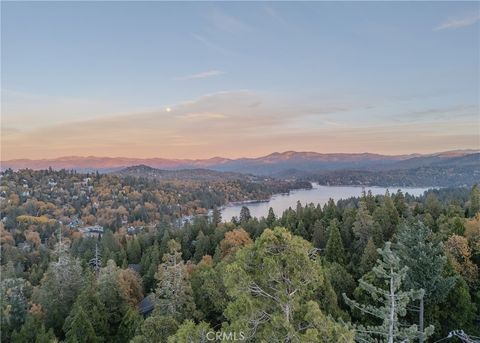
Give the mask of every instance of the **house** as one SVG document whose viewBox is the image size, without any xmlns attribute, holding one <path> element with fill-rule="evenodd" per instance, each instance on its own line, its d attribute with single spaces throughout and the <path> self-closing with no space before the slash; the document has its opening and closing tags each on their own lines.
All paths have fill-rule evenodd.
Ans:
<svg viewBox="0 0 480 343">
<path fill-rule="evenodd" d="M 73 228 L 77 228 L 80 224 L 81 226 L 82 222 L 78 217 L 76 217 L 72 218 L 72 219 L 68 225 L 68 227 Z"/>
<path fill-rule="evenodd" d="M 155 306 L 154 305 L 154 294 L 150 294 L 146 297 L 139 303 L 138 308 L 140 314 L 142 314 L 144 318 L 148 317 L 153 311 Z"/>
<path fill-rule="evenodd" d="M 141 266 L 140 264 L 129 264 L 128 267 L 128 269 L 130 269 L 134 271 L 138 274 L 140 274 Z"/>
<path fill-rule="evenodd" d="M 144 227 L 142 226 L 137 227 L 131 226 L 127 228 L 127 232 L 129 235 L 133 235 L 138 233 L 142 231 L 143 231 Z"/>
<path fill-rule="evenodd" d="M 78 232 L 80 232 L 83 236 L 90 237 L 97 237 L 101 236 L 104 232 L 104 228 L 102 226 L 98 225 L 93 225 L 95 226 L 82 227 L 84 228 L 78 228 Z"/>
</svg>

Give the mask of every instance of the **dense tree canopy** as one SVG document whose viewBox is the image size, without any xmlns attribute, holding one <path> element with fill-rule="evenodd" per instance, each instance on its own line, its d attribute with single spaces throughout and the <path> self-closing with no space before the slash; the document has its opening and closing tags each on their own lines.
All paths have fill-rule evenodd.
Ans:
<svg viewBox="0 0 480 343">
<path fill-rule="evenodd" d="M 7 171 L 1 180 L 0 198 L 0 255 L 1 339 L 6 342 L 199 342 L 213 336 L 222 339 L 234 334 L 249 342 L 348 342 L 375 339 L 398 342 L 407 337 L 434 341 L 445 338 L 451 330 L 462 329 L 471 336 L 480 336 L 480 220 L 478 188 L 433 189 L 418 197 L 398 192 L 375 196 L 367 192 L 358 197 L 318 204 L 299 204 L 280 213 L 274 213 L 272 209 L 261 218 L 253 218 L 246 205 L 239 218 L 229 222 L 222 221 L 218 206 L 230 201 L 254 197 L 263 198 L 289 185 L 257 182 L 209 181 L 162 182 L 152 179 L 57 171 Z M 88 234 L 79 229 L 88 225 L 101 225 L 104 232 Z"/>
</svg>

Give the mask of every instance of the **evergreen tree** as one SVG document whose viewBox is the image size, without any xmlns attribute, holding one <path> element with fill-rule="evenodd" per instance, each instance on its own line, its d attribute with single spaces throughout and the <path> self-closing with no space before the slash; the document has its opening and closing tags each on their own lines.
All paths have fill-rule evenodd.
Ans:
<svg viewBox="0 0 480 343">
<path fill-rule="evenodd" d="M 180 246 L 175 240 L 171 240 L 168 244 L 169 252 L 164 255 L 163 262 L 159 267 L 156 276 L 158 282 L 156 292 L 156 306 L 153 314 L 168 315 L 180 322 L 187 318 L 191 318 L 195 313 L 195 304 L 193 298 L 191 286 L 186 270 L 185 265 L 181 257 Z"/>
<path fill-rule="evenodd" d="M 445 337 L 452 328 L 462 328 L 467 332 L 477 336 L 480 335 L 480 329 L 476 323 L 478 319 L 478 310 L 469 292 L 469 288 L 465 280 L 461 277 L 459 277 L 454 287 L 448 295 L 446 300 L 442 304 L 436 305 L 439 307 L 438 320 L 440 324 L 440 337 Z"/>
<path fill-rule="evenodd" d="M 120 269 L 116 266 L 115 261 L 111 260 L 107 262 L 107 266 L 101 269 L 97 282 L 99 298 L 107 310 L 105 318 L 107 322 L 107 330 L 106 339 L 110 341 L 115 341 L 117 337 L 117 330 L 128 308 L 128 302 L 124 293 L 119 283 L 119 277 Z"/>
<path fill-rule="evenodd" d="M 134 337 L 129 343 L 148 343 L 152 342 L 161 343 L 166 343 L 168 338 L 173 335 L 177 331 L 179 324 L 173 317 L 158 314 L 148 317 L 143 323 L 139 329 L 139 335 Z"/>
<path fill-rule="evenodd" d="M 377 326 L 370 326 L 364 327 L 358 324 L 356 328 L 358 337 L 363 340 L 370 342 L 385 342 L 390 343 L 416 340 L 423 334 L 425 338 L 433 332 L 433 326 L 423 332 L 419 332 L 416 325 L 406 326 L 400 323 L 400 317 L 405 316 L 408 303 L 413 299 L 417 299 L 423 295 L 423 290 L 417 290 L 403 291 L 401 287 L 406 275 L 408 268 L 406 267 L 401 268 L 400 259 L 391 249 L 391 243 L 387 242 L 383 250 L 377 249 L 381 257 L 373 269 L 374 276 L 383 281 L 382 285 L 386 285 L 386 289 L 367 282 L 363 277 L 359 282 L 359 287 L 372 297 L 372 302 L 368 304 L 361 304 L 351 299 L 344 295 L 345 302 L 350 305 L 352 309 L 358 309 L 363 313 L 374 317 L 382 323 Z M 380 306 L 373 305 L 378 301 Z"/>
<path fill-rule="evenodd" d="M 169 252 L 168 244 L 171 239 L 170 233 L 168 229 L 166 229 L 163 234 L 160 243 L 159 250 L 159 254 L 160 260 L 158 261 L 161 261 L 164 255 L 165 254 Z"/>
<path fill-rule="evenodd" d="M 381 229 L 383 233 L 383 240 L 387 241 L 391 239 L 394 233 L 399 222 L 399 216 L 398 212 L 388 191 L 388 189 L 385 195 L 380 206 L 375 208 L 373 212 L 373 217 L 374 221 L 378 224 Z"/>
<path fill-rule="evenodd" d="M 338 224 L 337 220 L 332 220 L 329 227 L 329 236 L 326 248 L 325 254 L 325 258 L 330 262 L 336 262 L 340 264 L 345 264 L 345 253 L 341 236 L 338 228 Z"/>
<path fill-rule="evenodd" d="M 58 260 L 50 263 L 48 268 L 42 281 L 36 297 L 45 314 L 45 319 L 47 328 L 53 328 L 56 335 L 61 337 L 63 324 L 84 284 L 84 280 L 80 261 L 71 257 L 68 253 L 63 245 L 59 244 L 56 250 L 58 256 Z"/>
<path fill-rule="evenodd" d="M 364 274 L 371 270 L 374 266 L 379 256 L 375 244 L 371 238 L 370 238 L 367 243 L 361 257 L 360 261 L 359 270 L 360 274 Z"/>
<path fill-rule="evenodd" d="M 66 342 L 69 343 L 93 343 L 101 341 L 96 335 L 92 324 L 90 320 L 84 310 L 79 306 L 74 306 L 71 313 L 67 319 L 63 328 L 65 332 Z"/>
<path fill-rule="evenodd" d="M 266 221 L 268 228 L 273 228 L 274 225 L 276 221 L 276 217 L 274 211 L 272 207 L 270 207 L 268 213 L 266 220 Z"/>
<path fill-rule="evenodd" d="M 129 308 L 122 319 L 118 330 L 117 341 L 121 343 L 126 343 L 130 341 L 135 335 L 138 330 L 142 324 L 143 320 L 141 316 L 136 308 Z"/>
<path fill-rule="evenodd" d="M 95 334 L 97 337 L 102 338 L 107 336 L 107 318 L 108 314 L 104 304 L 101 301 L 97 291 L 93 284 L 85 288 L 79 295 L 76 300 L 73 308 L 66 320 L 64 327 L 64 331 L 66 334 L 67 323 L 74 319 L 71 317 L 78 314 L 78 308 L 82 309 L 91 323 Z"/>
<path fill-rule="evenodd" d="M 337 208 L 335 202 L 331 197 L 326 204 L 324 206 L 323 211 L 323 215 L 322 220 L 324 221 L 324 225 L 327 226 L 331 220 L 336 219 L 337 217 Z"/>
<path fill-rule="evenodd" d="M 306 239 L 308 238 L 307 230 L 306 229 L 303 220 L 300 220 L 296 226 L 293 231 L 294 234 L 303 238 Z"/>
<path fill-rule="evenodd" d="M 469 206 L 468 211 L 470 217 L 474 217 L 479 211 L 480 213 L 480 189 L 477 183 L 472 188 L 471 193 L 470 191 Z"/>
<path fill-rule="evenodd" d="M 406 218 L 409 216 L 409 209 L 406 203 L 404 193 L 399 189 L 395 195 L 393 196 L 393 200 L 396 208 L 400 216 Z"/>
<path fill-rule="evenodd" d="M 159 245 L 155 240 L 155 243 L 147 249 L 142 257 L 141 262 L 141 273 L 145 290 L 148 292 L 155 286 L 155 275 L 161 260 Z"/>
<path fill-rule="evenodd" d="M 355 238 L 355 242 L 354 246 L 357 251 L 363 251 L 369 239 L 372 238 L 377 245 L 382 241 L 378 226 L 375 223 L 371 215 L 370 214 L 365 201 L 360 201 L 354 224 L 353 230 Z"/>
<path fill-rule="evenodd" d="M 223 263 L 218 264 L 214 267 L 202 260 L 196 267 L 191 276 L 191 282 L 195 303 L 200 315 L 200 319 L 206 320 L 213 325 L 220 325 L 225 319 L 222 313 L 226 307 L 228 302 L 228 298 L 222 278 L 225 266 Z"/>
<path fill-rule="evenodd" d="M 442 207 L 436 195 L 432 192 L 428 192 L 425 202 L 425 208 L 427 213 L 430 213 L 434 220 L 436 220 L 440 215 L 442 211 Z"/>
<path fill-rule="evenodd" d="M 212 223 L 214 227 L 218 227 L 222 220 L 222 218 L 220 210 L 216 207 L 214 207 L 212 214 Z"/>
<path fill-rule="evenodd" d="M 216 340 L 215 337 L 214 332 L 207 323 L 203 322 L 196 324 L 191 320 L 186 320 L 178 329 L 175 334 L 168 338 L 168 343 L 175 343 L 179 342 L 186 343 L 206 343 L 212 340 Z"/>
<path fill-rule="evenodd" d="M 455 277 L 444 277 L 444 271 L 447 260 L 442 246 L 431 241 L 432 232 L 420 223 L 409 226 L 404 225 L 397 236 L 397 250 L 402 266 L 409 267 L 404 282 L 405 289 L 424 289 L 424 294 L 419 300 L 419 327 L 421 333 L 423 331 L 424 323 L 424 307 L 429 306 L 443 302 L 448 294 L 455 284 L 456 280 Z M 424 342 L 424 337 L 420 337 L 420 342 Z"/>
<path fill-rule="evenodd" d="M 326 247 L 327 241 L 327 234 L 326 229 L 322 221 L 318 220 L 314 223 L 313 230 L 312 242 L 316 248 L 323 249 Z"/>
<path fill-rule="evenodd" d="M 240 217 L 239 219 L 241 224 L 243 225 L 249 221 L 252 218 L 250 212 L 249 208 L 245 206 L 242 206 L 240 213 Z"/>
<path fill-rule="evenodd" d="M 19 331 L 14 332 L 12 336 L 11 342 L 16 343 L 51 343 L 56 341 L 56 339 L 52 329 L 46 332 L 43 322 L 42 318 L 37 314 L 28 314 L 25 321 L 21 327 Z M 2 330 L 4 329 L 2 326 Z"/>
<path fill-rule="evenodd" d="M 197 236 L 195 244 L 195 253 L 193 258 L 195 262 L 197 262 L 201 260 L 203 256 L 209 254 L 210 246 L 211 244 L 210 239 L 208 236 L 204 235 L 203 231 L 200 230 L 199 234 Z"/>
<path fill-rule="evenodd" d="M 28 303 L 27 294 L 26 294 L 28 285 L 27 281 L 21 278 L 7 278 L 2 280 L 0 286 L 1 322 L 1 341 L 8 341 L 12 332 L 23 324 L 27 315 Z"/>
<path fill-rule="evenodd" d="M 315 295 L 324 285 L 324 280 L 322 268 L 318 262 L 311 257 L 312 248 L 311 244 L 299 237 L 293 235 L 284 228 L 277 228 L 273 230 L 267 229 L 254 243 L 243 248 L 237 253 L 235 261 L 227 266 L 225 277 L 225 283 L 229 294 L 233 299 L 226 309 L 225 314 L 230 321 L 228 330 L 238 332 L 243 331 L 249 341 L 274 341 L 289 342 L 294 337 L 302 337 L 306 342 L 308 337 L 316 337 L 317 342 L 350 341 L 353 336 L 349 330 L 325 317 L 319 309 L 318 304 L 313 301 Z"/>
<path fill-rule="evenodd" d="M 127 243 L 127 251 L 126 251 L 129 263 L 134 264 L 140 263 L 141 258 L 142 254 L 140 243 L 136 237 L 135 236 L 132 240 L 128 240 Z"/>
</svg>

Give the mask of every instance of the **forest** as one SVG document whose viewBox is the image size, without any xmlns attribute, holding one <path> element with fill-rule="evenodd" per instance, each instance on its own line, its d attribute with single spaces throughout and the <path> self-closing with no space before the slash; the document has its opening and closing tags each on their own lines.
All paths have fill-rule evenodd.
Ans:
<svg viewBox="0 0 480 343">
<path fill-rule="evenodd" d="M 290 183 L 268 184 L 231 181 L 193 182 L 169 182 L 126 176 L 25 170 L 3 173 L 1 183 L 1 342 L 193 342 L 225 341 L 266 342 L 434 342 L 452 337 L 452 341 L 480 340 L 480 190 L 478 186 L 429 190 L 418 198 L 398 192 L 376 196 L 366 191 L 359 197 L 319 204 L 300 204 L 279 214 L 271 209 L 266 217 L 251 217 L 248 207 L 244 206 L 238 218 L 222 218 L 217 206 L 246 197 L 260 198 L 292 187 Z M 78 231 L 75 220 L 87 225 L 100 224 L 106 230 L 101 234 L 89 236 Z M 179 214 L 201 214 L 212 207 L 212 216 L 197 215 L 179 227 L 172 219 Z M 136 231 L 126 230 L 130 226 L 144 228 Z"/>
</svg>

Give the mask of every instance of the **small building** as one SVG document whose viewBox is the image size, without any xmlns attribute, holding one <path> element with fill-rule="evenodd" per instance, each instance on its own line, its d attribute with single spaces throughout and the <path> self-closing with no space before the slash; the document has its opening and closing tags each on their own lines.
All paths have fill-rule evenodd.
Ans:
<svg viewBox="0 0 480 343">
<path fill-rule="evenodd" d="M 98 225 L 93 225 L 95 226 L 88 226 L 86 227 L 78 228 L 78 232 L 80 232 L 83 236 L 88 237 L 97 237 L 101 236 L 104 232 L 104 228 L 102 226 Z"/>
<path fill-rule="evenodd" d="M 140 264 L 129 264 L 128 267 L 128 269 L 130 269 L 134 271 L 138 274 L 140 274 L 141 266 Z"/>
<path fill-rule="evenodd" d="M 140 233 L 142 230 L 143 232 L 144 227 L 142 226 L 137 227 L 131 226 L 127 228 L 127 233 L 130 235 L 134 235 Z"/>
<path fill-rule="evenodd" d="M 150 294 L 146 297 L 139 303 L 138 308 L 140 314 L 142 314 L 144 318 L 148 317 L 153 311 L 155 306 L 154 305 L 154 294 Z"/>
</svg>

